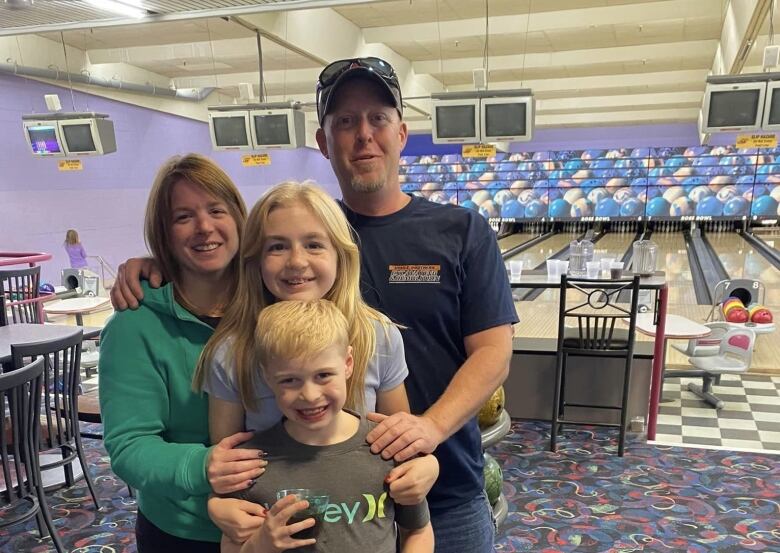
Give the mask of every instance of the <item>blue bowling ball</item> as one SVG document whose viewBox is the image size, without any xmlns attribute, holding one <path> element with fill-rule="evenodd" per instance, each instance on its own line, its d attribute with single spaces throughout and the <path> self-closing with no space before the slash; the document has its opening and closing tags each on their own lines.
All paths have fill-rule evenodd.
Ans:
<svg viewBox="0 0 780 553">
<path fill-rule="evenodd" d="M 715 156 L 706 155 L 708 156 L 697 157 L 693 159 L 692 165 L 695 167 L 701 167 L 717 165 L 719 164 L 719 158 Z"/>
<path fill-rule="evenodd" d="M 596 170 L 611 169 L 614 167 L 614 159 L 596 159 L 591 162 L 590 167 L 592 170 Z"/>
<path fill-rule="evenodd" d="M 540 200 L 544 203 L 549 205 L 556 200 L 563 197 L 563 191 L 559 188 L 547 188 L 541 191 Z"/>
<path fill-rule="evenodd" d="M 664 161 L 664 166 L 670 168 L 674 169 L 685 166 L 689 163 L 687 163 L 688 159 L 683 156 L 675 155 L 677 156 L 672 156 L 668 158 Z"/>
<path fill-rule="evenodd" d="M 617 217 L 620 213 L 620 204 L 611 197 L 606 197 L 599 201 L 596 206 L 595 213 L 596 217 Z"/>
<path fill-rule="evenodd" d="M 571 206 L 566 200 L 562 198 L 558 198 L 553 201 L 549 204 L 548 212 L 550 217 L 557 218 L 564 218 L 568 217 L 570 212 Z"/>
<path fill-rule="evenodd" d="M 510 218 L 525 218 L 525 207 L 516 200 L 510 200 L 505 202 L 502 206 L 501 211 L 501 217 Z"/>
<path fill-rule="evenodd" d="M 451 182 L 446 182 L 443 187 L 443 190 L 447 192 L 454 192 L 458 190 L 458 184 L 459 183 L 450 181 Z"/>
<path fill-rule="evenodd" d="M 629 198 L 620 205 L 620 216 L 625 217 L 637 217 L 643 215 L 644 211 L 644 206 L 639 199 L 635 198 Z"/>
<path fill-rule="evenodd" d="M 737 185 L 751 185 L 753 184 L 755 179 L 753 175 L 743 175 L 738 178 L 736 182 Z"/>
<path fill-rule="evenodd" d="M 774 217 L 777 216 L 778 202 L 771 196 L 767 195 L 755 198 L 752 203 L 751 214 L 754 216 L 770 216 Z"/>
<path fill-rule="evenodd" d="M 647 158 L 651 157 L 651 150 L 648 148 L 635 148 L 630 155 L 631 158 Z"/>
<path fill-rule="evenodd" d="M 649 200 L 646 209 L 647 215 L 652 217 L 669 216 L 670 212 L 670 203 L 660 196 L 659 197 L 655 197 Z M 648 189 L 649 194 L 650 189 Z"/>
<path fill-rule="evenodd" d="M 401 185 L 401 191 L 405 193 L 409 193 L 415 191 L 415 190 L 419 190 L 420 186 L 418 183 L 405 183 Z"/>
<path fill-rule="evenodd" d="M 718 216 L 722 215 L 723 207 L 723 203 L 715 196 L 709 196 L 700 200 L 696 207 L 696 216 Z"/>
<path fill-rule="evenodd" d="M 603 184 L 603 180 L 596 178 L 591 178 L 585 180 L 581 182 L 580 187 L 585 190 L 591 190 L 595 188 L 601 187 Z"/>
<path fill-rule="evenodd" d="M 461 207 L 462 207 L 478 211 L 478 207 L 476 203 L 471 200 L 465 200 L 460 203 Z"/>
<path fill-rule="evenodd" d="M 605 152 L 604 150 L 596 150 L 592 149 L 590 150 L 586 150 L 581 154 L 581 158 L 585 160 L 595 160 L 604 156 Z"/>
<path fill-rule="evenodd" d="M 525 208 L 525 214 L 527 218 L 537 218 L 541 217 L 546 216 L 547 209 L 546 205 L 539 200 L 534 199 L 534 200 L 529 201 Z"/>
<path fill-rule="evenodd" d="M 637 178 L 635 178 L 631 181 L 630 186 L 633 187 L 643 187 L 647 186 L 648 182 L 647 178 L 641 177 Z"/>
<path fill-rule="evenodd" d="M 580 159 L 569 159 L 564 165 L 564 169 L 573 173 L 577 171 L 586 167 L 586 165 L 584 161 Z"/>
<path fill-rule="evenodd" d="M 659 166 L 661 167 L 655 167 L 649 170 L 648 176 L 652 178 L 658 178 L 666 176 L 669 176 L 673 174 L 673 170 L 668 167 Z"/>
<path fill-rule="evenodd" d="M 742 197 L 738 196 L 730 198 L 724 205 L 723 210 L 723 216 L 733 217 L 747 215 L 748 213 L 749 202 Z"/>
</svg>

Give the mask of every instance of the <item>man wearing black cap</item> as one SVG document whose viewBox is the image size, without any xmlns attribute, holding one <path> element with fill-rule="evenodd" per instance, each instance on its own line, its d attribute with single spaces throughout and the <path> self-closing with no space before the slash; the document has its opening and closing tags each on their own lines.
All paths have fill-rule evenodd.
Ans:
<svg viewBox="0 0 780 553">
<path fill-rule="evenodd" d="M 493 551 L 494 526 L 483 490 L 481 438 L 474 415 L 506 377 L 511 353 L 512 325 L 517 319 L 505 269 L 494 235 L 487 222 L 474 211 L 436 204 L 401 193 L 398 172 L 401 152 L 406 143 L 407 127 L 402 120 L 403 106 L 398 78 L 390 64 L 376 57 L 336 61 L 323 69 L 317 84 L 318 116 L 321 128 L 316 132 L 320 150 L 330 161 L 343 193 L 343 208 L 360 239 L 363 293 L 366 301 L 406 327 L 403 332 L 409 375 L 405 383 L 414 415 L 399 413 L 389 417 L 370 415 L 375 421 L 382 421 L 368 437 L 374 451 L 401 461 L 419 453 L 436 453 L 441 465 L 441 475 L 428 497 L 438 553 L 480 553 Z"/>
</svg>

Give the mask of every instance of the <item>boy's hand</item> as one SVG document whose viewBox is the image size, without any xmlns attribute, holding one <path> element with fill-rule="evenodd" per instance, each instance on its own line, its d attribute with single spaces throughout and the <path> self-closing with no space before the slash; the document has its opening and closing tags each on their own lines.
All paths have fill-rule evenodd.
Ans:
<svg viewBox="0 0 780 553">
<path fill-rule="evenodd" d="M 111 303 L 116 310 L 121 311 L 128 308 L 135 309 L 139 306 L 139 301 L 143 299 L 143 293 L 140 283 L 142 278 L 147 279 L 152 288 L 159 288 L 162 283 L 162 274 L 159 269 L 156 261 L 152 258 L 132 258 L 119 265 L 115 281 L 110 291 Z"/>
<path fill-rule="evenodd" d="M 422 502 L 426 497 L 439 475 L 439 463 L 434 455 L 426 455 L 411 459 L 393 468 L 388 474 L 384 481 L 389 484 L 389 494 L 396 503 L 403 505 L 416 505 Z"/>
<path fill-rule="evenodd" d="M 233 498 L 211 497 L 208 501 L 208 514 L 217 527 L 232 541 L 240 544 L 248 540 L 263 524 L 266 514 L 266 509 L 261 505 L 248 501 Z"/>
<path fill-rule="evenodd" d="M 412 458 L 419 453 L 432 453 L 445 437 L 432 420 L 425 416 L 419 416 L 404 412 L 398 412 L 389 416 L 378 413 L 367 413 L 368 420 L 380 423 L 369 432 L 366 439 L 371 446 L 371 451 L 376 454 L 381 452 L 382 458 L 387 459 L 393 458 L 398 462 L 402 462 Z"/>
<path fill-rule="evenodd" d="M 268 463 L 261 457 L 265 454 L 257 449 L 242 449 L 235 448 L 240 444 L 250 439 L 255 434 L 252 432 L 239 432 L 223 439 L 213 447 L 208 458 L 206 470 L 209 482 L 214 492 L 220 494 L 227 494 L 246 489 L 252 485 L 254 480 L 265 472 L 265 467 Z"/>
<path fill-rule="evenodd" d="M 276 502 L 267 513 L 265 522 L 259 530 L 244 545 L 241 549 L 242 553 L 252 552 L 261 553 L 278 553 L 288 550 L 315 544 L 316 540 L 312 538 L 308 539 L 294 539 L 292 535 L 314 526 L 315 521 L 312 517 L 288 526 L 288 521 L 295 513 L 308 507 L 308 502 L 304 500 L 298 500 L 296 496 L 289 495 Z"/>
</svg>

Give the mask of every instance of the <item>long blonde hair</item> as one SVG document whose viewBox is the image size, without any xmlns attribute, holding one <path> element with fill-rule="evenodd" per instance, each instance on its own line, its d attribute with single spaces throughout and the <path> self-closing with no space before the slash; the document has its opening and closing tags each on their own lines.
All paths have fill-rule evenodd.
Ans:
<svg viewBox="0 0 780 553">
<path fill-rule="evenodd" d="M 170 243 L 172 220 L 171 196 L 174 185 L 184 179 L 225 203 L 229 213 L 236 225 L 240 244 L 242 240 L 244 224 L 246 219 L 246 206 L 236 186 L 227 174 L 212 160 L 199 154 L 192 153 L 182 156 L 172 156 L 160 168 L 150 191 L 145 214 L 145 240 L 148 248 L 157 262 L 165 280 L 173 283 L 175 288 L 180 287 L 180 269 L 178 261 L 170 253 Z M 235 277 L 239 264 L 239 258 L 237 254 L 231 262 L 229 269 L 235 287 Z M 233 295 L 231 289 L 229 297 Z"/>
<path fill-rule="evenodd" d="M 290 181 L 279 184 L 266 193 L 253 207 L 247 219 L 241 250 L 237 291 L 215 332 L 206 345 L 200 358 L 193 382 L 193 389 L 202 390 L 206 375 L 217 351 L 224 343 L 228 344 L 227 359 L 234 367 L 238 389 L 245 410 L 252 410 L 256 405 L 254 394 L 254 379 L 258 377 L 258 363 L 254 353 L 254 331 L 259 313 L 266 307 L 277 301 L 264 284 L 261 269 L 264 242 L 263 229 L 271 212 L 277 209 L 298 205 L 307 208 L 324 226 L 337 254 L 337 267 L 335 283 L 323 298 L 332 301 L 344 315 L 349 323 L 349 342 L 353 349 L 354 367 L 352 377 L 349 381 L 346 406 L 359 411 L 363 410 L 366 367 L 376 351 L 375 321 L 382 323 L 386 332 L 390 323 L 389 319 L 365 303 L 360 292 L 360 255 L 349 224 L 336 201 L 311 181 L 301 183 Z"/>
<path fill-rule="evenodd" d="M 65 244 L 68 245 L 74 245 L 80 242 L 78 234 L 75 229 L 70 229 L 66 231 Z"/>
</svg>

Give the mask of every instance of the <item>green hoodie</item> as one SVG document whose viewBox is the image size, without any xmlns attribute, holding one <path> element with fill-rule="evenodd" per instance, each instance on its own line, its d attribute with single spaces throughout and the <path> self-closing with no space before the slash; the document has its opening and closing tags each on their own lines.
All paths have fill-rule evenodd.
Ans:
<svg viewBox="0 0 780 553">
<path fill-rule="evenodd" d="M 110 320 L 101 334 L 100 399 L 105 444 L 115 473 L 137 491 L 139 509 L 155 526 L 172 535 L 186 539 L 219 542 L 221 534 L 207 515 L 207 497 L 211 490 L 206 474 L 206 463 L 209 452 L 207 396 L 192 391 L 191 384 L 198 358 L 213 330 L 174 301 L 172 284 L 155 290 L 144 284 L 144 299 L 138 309 L 118 312 Z"/>
</svg>

